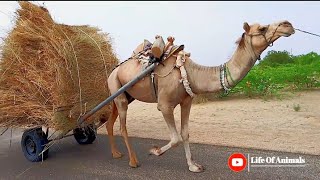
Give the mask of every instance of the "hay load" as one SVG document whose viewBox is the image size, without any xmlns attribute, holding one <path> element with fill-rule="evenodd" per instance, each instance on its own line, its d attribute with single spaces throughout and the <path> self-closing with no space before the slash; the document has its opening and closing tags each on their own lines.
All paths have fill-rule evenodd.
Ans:
<svg viewBox="0 0 320 180">
<path fill-rule="evenodd" d="M 47 9 L 35 5 L 29 2 L 19 2 L 20 8 L 16 13 L 17 17 L 15 26 L 4 40 L 0 63 L 0 126 L 7 127 L 26 127 L 45 126 L 61 130 L 74 129 L 78 117 L 94 107 L 110 95 L 107 85 L 107 78 L 115 65 L 119 62 L 114 53 L 108 35 L 100 32 L 98 28 L 87 26 L 71 26 L 55 23 L 51 17 Z M 87 120 L 90 122 L 98 121 L 102 118 L 108 118 L 111 107 L 107 105 Z"/>
</svg>

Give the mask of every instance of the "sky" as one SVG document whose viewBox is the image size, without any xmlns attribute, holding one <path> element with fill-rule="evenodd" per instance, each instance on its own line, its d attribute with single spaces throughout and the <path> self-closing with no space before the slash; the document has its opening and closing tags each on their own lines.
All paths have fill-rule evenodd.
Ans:
<svg viewBox="0 0 320 180">
<path fill-rule="evenodd" d="M 175 44 L 179 45 L 184 44 L 185 50 L 191 53 L 191 58 L 200 65 L 213 66 L 219 65 L 229 60 L 236 48 L 235 41 L 240 37 L 243 32 L 243 23 L 248 22 L 249 24 L 258 23 L 265 25 L 283 20 L 288 20 L 297 28 L 314 33 L 320 34 L 320 2 L 306 1 L 227 1 L 178 1 L 173 2 L 159 1 L 145 1 L 141 2 L 137 1 L 132 2 L 128 1 L 112 2 L 114 1 L 104 1 L 100 2 L 96 1 L 34 1 L 33 3 L 40 5 L 44 5 L 49 11 L 51 15 L 56 22 L 71 25 L 89 25 L 99 27 L 103 32 L 107 32 L 112 39 L 114 50 L 121 62 L 130 57 L 133 50 L 146 39 L 153 43 L 155 35 L 161 35 L 165 41 L 168 36 L 175 36 Z M 287 38 L 283 37 L 276 41 L 273 47 L 269 47 L 262 53 L 263 58 L 269 50 L 281 51 L 285 50 L 290 52 L 294 55 L 306 54 L 312 51 L 320 53 L 320 38 L 299 32 Z M 14 24 L 14 12 L 19 6 L 17 2 L 9 1 L 0 1 L 0 37 L 5 37 L 6 33 L 10 31 Z"/>
</svg>

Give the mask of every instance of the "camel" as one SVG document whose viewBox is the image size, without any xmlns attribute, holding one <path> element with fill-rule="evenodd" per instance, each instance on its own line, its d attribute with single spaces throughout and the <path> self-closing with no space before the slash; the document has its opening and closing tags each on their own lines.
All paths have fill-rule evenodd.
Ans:
<svg viewBox="0 0 320 180">
<path fill-rule="evenodd" d="M 130 88 L 124 93 L 115 98 L 112 105 L 112 113 L 109 118 L 106 126 L 111 147 L 113 158 L 120 158 L 122 155 L 118 150 L 115 144 L 113 134 L 113 127 L 118 115 L 120 120 L 120 129 L 128 151 L 129 157 L 129 165 L 132 167 L 138 167 L 139 163 L 135 153 L 129 142 L 126 125 L 128 104 L 135 99 L 147 103 L 157 103 L 157 107 L 162 113 L 169 130 L 171 139 L 168 144 L 162 147 L 153 147 L 149 152 L 152 154 L 159 156 L 171 148 L 176 146 L 182 142 L 184 147 L 188 167 L 190 172 L 202 172 L 204 167 L 196 163 L 192 158 L 189 143 L 189 117 L 193 98 L 187 92 L 180 80 L 181 76 L 179 69 L 175 68 L 177 59 L 182 61 L 188 76 L 191 90 L 195 94 L 211 93 L 229 90 L 244 78 L 260 57 L 260 54 L 269 46 L 280 37 L 288 37 L 296 32 L 291 23 L 287 21 L 282 21 L 267 25 L 254 24 L 250 26 L 246 21 L 243 25 L 244 32 L 237 42 L 238 45 L 230 60 L 221 66 L 209 67 L 199 65 L 192 61 L 189 54 L 183 51 L 178 52 L 164 61 L 162 65 L 158 65 L 155 69 L 155 80 L 157 96 L 155 96 L 152 90 L 150 77 L 146 77 Z M 137 60 L 133 58 L 118 66 L 110 75 L 108 79 L 108 85 L 111 93 L 115 93 L 120 87 L 128 82 L 141 73 L 141 64 Z M 175 125 L 173 111 L 178 104 L 181 108 L 181 130 L 179 134 Z"/>
</svg>

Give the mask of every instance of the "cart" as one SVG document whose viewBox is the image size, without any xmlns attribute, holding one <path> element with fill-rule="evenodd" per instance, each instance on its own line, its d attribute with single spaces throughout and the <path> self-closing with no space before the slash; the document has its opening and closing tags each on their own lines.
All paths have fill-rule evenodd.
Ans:
<svg viewBox="0 0 320 180">
<path fill-rule="evenodd" d="M 153 71 L 155 67 L 160 63 L 155 58 L 150 61 L 150 65 L 139 75 L 135 78 L 123 86 L 115 93 L 110 96 L 105 100 L 99 104 L 94 108 L 82 116 L 78 120 L 78 124 L 77 128 L 60 135 L 57 137 L 52 139 L 48 137 L 49 133 L 49 128 L 46 129 L 46 132 L 42 131 L 42 127 L 33 128 L 27 130 L 22 134 L 21 145 L 25 158 L 32 162 L 37 162 L 45 160 L 48 157 L 49 149 L 53 144 L 56 141 L 73 135 L 77 142 L 82 145 L 88 144 L 92 144 L 96 138 L 97 128 L 93 124 L 82 127 L 83 122 L 88 118 L 99 110 L 106 105 L 114 100 L 118 96 L 123 93 L 129 88 L 146 76 L 149 73 Z M 68 136 L 67 134 L 72 131 Z"/>
</svg>

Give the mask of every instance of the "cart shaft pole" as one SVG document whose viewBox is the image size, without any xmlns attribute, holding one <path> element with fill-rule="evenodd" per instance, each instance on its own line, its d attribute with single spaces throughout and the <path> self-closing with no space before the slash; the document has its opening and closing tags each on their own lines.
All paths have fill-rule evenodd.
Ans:
<svg viewBox="0 0 320 180">
<path fill-rule="evenodd" d="M 129 82 L 123 86 L 115 93 L 110 96 L 105 100 L 98 105 L 90 111 L 84 115 L 79 118 L 78 122 L 80 126 L 84 121 L 95 113 L 106 105 L 112 101 L 118 96 L 123 93 L 132 86 L 143 78 L 149 73 L 153 70 L 154 70 L 158 63 L 154 63 L 149 66 L 139 75 Z"/>
</svg>

